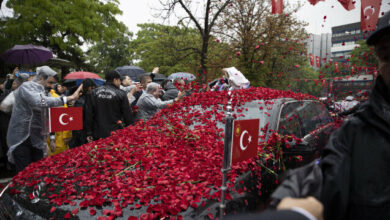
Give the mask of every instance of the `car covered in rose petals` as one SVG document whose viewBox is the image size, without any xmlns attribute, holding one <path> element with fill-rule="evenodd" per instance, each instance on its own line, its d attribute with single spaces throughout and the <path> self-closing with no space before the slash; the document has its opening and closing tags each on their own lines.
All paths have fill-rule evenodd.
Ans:
<svg viewBox="0 0 390 220">
<path fill-rule="evenodd" d="M 257 147 L 257 156 L 248 160 L 233 164 L 228 175 L 228 189 L 225 214 L 257 210 L 263 205 L 267 194 L 274 189 L 277 183 L 277 176 L 285 170 L 306 164 L 319 156 L 333 128 L 333 121 L 324 105 L 314 97 L 304 94 L 265 88 L 251 88 L 243 90 L 234 90 L 230 96 L 227 91 L 195 93 L 181 101 L 161 110 L 147 122 L 140 121 L 126 128 L 113 132 L 110 137 L 92 142 L 31 164 L 23 171 L 17 174 L 9 185 L 2 193 L 0 200 L 0 219 L 176 219 L 213 219 L 219 215 L 218 205 L 220 201 L 222 177 L 221 171 L 223 155 L 226 106 L 231 99 L 234 119 L 250 119 L 259 118 L 259 143 Z"/>
</svg>

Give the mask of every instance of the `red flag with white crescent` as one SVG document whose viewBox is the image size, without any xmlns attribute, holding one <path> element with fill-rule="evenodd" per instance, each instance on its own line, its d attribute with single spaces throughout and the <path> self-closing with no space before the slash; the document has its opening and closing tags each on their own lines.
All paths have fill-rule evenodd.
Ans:
<svg viewBox="0 0 390 220">
<path fill-rule="evenodd" d="M 283 0 L 272 0 L 272 14 L 282 14 L 283 12 Z"/>
<path fill-rule="evenodd" d="M 321 64 L 320 63 L 320 57 L 318 56 L 316 56 L 316 66 L 319 68 Z"/>
<path fill-rule="evenodd" d="M 232 152 L 232 163 L 243 161 L 251 158 L 257 155 L 257 149 L 259 134 L 259 119 L 251 119 L 247 120 L 235 120 L 233 123 L 233 129 Z"/>
<path fill-rule="evenodd" d="M 73 130 L 82 130 L 83 128 L 83 124 L 82 107 L 58 107 L 54 108 L 49 108 L 49 128 L 50 132 L 66 131 Z"/>
<path fill-rule="evenodd" d="M 339 67 L 338 62 L 335 62 L 335 72 L 338 73 L 339 73 Z"/>
<path fill-rule="evenodd" d="M 307 0 L 311 3 L 309 4 L 315 5 L 320 1 L 326 1 L 324 0 Z"/>
<path fill-rule="evenodd" d="M 379 11 L 380 13 L 381 0 L 362 0 L 361 3 L 361 30 L 364 31 L 372 31 L 376 29 L 376 26 L 378 21 Z"/>
<path fill-rule="evenodd" d="M 311 66 L 314 66 L 314 56 L 311 52 L 310 54 L 310 62 Z"/>
<path fill-rule="evenodd" d="M 345 9 L 349 11 L 355 8 L 354 4 L 354 0 L 338 0 Z"/>
</svg>

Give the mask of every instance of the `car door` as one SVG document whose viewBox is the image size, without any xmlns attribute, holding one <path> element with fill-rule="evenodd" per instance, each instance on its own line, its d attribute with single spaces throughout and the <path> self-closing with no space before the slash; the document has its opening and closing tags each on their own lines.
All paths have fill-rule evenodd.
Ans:
<svg viewBox="0 0 390 220">
<path fill-rule="evenodd" d="M 310 161 L 320 156 L 321 153 L 329 137 L 332 127 L 333 121 L 329 113 L 326 108 L 323 104 L 316 101 L 302 101 L 299 109 L 298 107 L 298 115 L 302 124 L 301 123 L 302 135 L 303 136 L 302 140 L 313 153 L 312 157 Z"/>
<path fill-rule="evenodd" d="M 278 124 L 278 132 L 282 135 L 293 135 L 299 138 L 303 138 L 303 131 L 301 119 L 299 116 L 299 110 L 303 104 L 298 101 L 291 101 L 283 104 L 281 108 L 281 111 Z M 284 146 L 283 150 L 284 152 L 283 157 L 286 168 L 290 169 L 295 168 L 310 160 L 311 156 L 311 150 L 307 148 L 307 146 L 303 143 L 297 144 L 294 142 L 292 142 Z"/>
</svg>

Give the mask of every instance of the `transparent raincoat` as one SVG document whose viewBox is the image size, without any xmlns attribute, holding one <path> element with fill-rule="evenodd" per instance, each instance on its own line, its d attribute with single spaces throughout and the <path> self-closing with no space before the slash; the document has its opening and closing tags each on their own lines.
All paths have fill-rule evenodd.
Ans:
<svg viewBox="0 0 390 220">
<path fill-rule="evenodd" d="M 9 147 L 7 155 L 10 162 L 14 164 L 14 160 L 12 153 L 14 149 L 30 137 L 33 147 L 40 149 L 45 153 L 46 153 L 47 146 L 44 137 L 44 130 L 41 112 L 43 108 L 59 106 L 64 104 L 61 98 L 48 97 L 45 93 L 44 86 L 35 81 L 24 82 L 14 93 L 15 97 L 15 103 L 13 107 L 12 114 L 7 135 L 7 143 Z"/>
</svg>

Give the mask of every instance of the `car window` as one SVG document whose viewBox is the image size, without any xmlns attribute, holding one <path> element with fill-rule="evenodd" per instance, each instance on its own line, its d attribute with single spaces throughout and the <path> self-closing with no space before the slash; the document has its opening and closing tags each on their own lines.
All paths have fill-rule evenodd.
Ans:
<svg viewBox="0 0 390 220">
<path fill-rule="evenodd" d="M 319 111 L 317 110 L 317 106 L 318 106 L 316 102 L 308 101 L 304 101 L 306 102 L 301 102 L 300 106 L 298 108 L 298 114 L 300 118 L 302 125 L 302 132 L 303 136 L 304 136 L 315 130 L 321 126 L 322 124 L 321 116 L 319 115 Z"/>
<path fill-rule="evenodd" d="M 319 115 L 319 117 L 321 121 L 321 125 L 325 125 L 333 121 L 333 120 L 330 114 L 325 105 L 321 103 L 316 102 L 313 104 L 315 104 L 317 111 Z"/>
<path fill-rule="evenodd" d="M 274 112 L 274 105 L 272 101 L 267 101 L 271 103 L 266 104 L 261 100 L 255 100 L 255 101 L 244 103 L 246 104 L 236 107 L 232 112 L 235 117 L 236 115 L 236 120 L 253 119 L 260 118 L 259 128 L 259 137 L 265 134 L 262 130 L 270 121 L 271 116 Z M 197 119 L 196 114 L 207 114 L 210 119 L 215 122 L 218 129 L 225 129 L 225 110 L 226 106 L 218 105 L 217 105 L 203 109 L 201 106 L 192 106 L 186 107 L 186 117 L 192 116 L 191 124 L 187 124 L 191 130 L 203 124 L 200 120 Z"/>
<path fill-rule="evenodd" d="M 271 122 L 271 115 L 277 110 L 272 101 L 268 101 L 271 102 L 266 104 L 261 100 L 254 100 L 256 101 L 248 102 L 234 110 L 233 114 L 237 114 L 237 120 L 252 119 L 257 119 L 257 117 L 260 121 L 259 126 L 259 137 L 263 136 L 264 134 L 264 130 L 262 130 L 266 125 L 267 123 Z M 244 114 L 244 116 L 241 115 Z"/>
<path fill-rule="evenodd" d="M 279 123 L 279 127 L 278 125 L 280 135 L 281 134 L 286 135 L 295 134 L 293 135 L 300 138 L 302 137 L 301 126 L 300 122 L 299 121 L 299 117 L 297 113 L 297 111 L 300 107 L 300 103 L 296 102 L 289 102 L 282 106 Z"/>
</svg>

